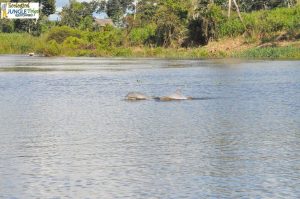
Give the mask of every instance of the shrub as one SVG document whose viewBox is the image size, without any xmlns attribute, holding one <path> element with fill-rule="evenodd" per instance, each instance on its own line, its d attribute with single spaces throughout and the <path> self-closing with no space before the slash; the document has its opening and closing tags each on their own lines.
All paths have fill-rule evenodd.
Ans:
<svg viewBox="0 0 300 199">
<path fill-rule="evenodd" d="M 61 54 L 62 53 L 61 48 L 61 46 L 54 40 L 49 40 L 51 41 L 47 42 L 47 45 L 42 45 L 37 48 L 37 53 L 42 54 L 46 56 L 57 56 Z"/>
<path fill-rule="evenodd" d="M 129 35 L 130 42 L 131 44 L 136 46 L 143 45 L 150 39 L 155 36 L 156 26 L 154 24 L 150 24 L 145 27 L 141 28 L 134 28 Z"/>
<path fill-rule="evenodd" d="M 244 23 L 246 27 L 248 32 L 252 33 L 253 36 L 257 36 L 262 37 L 271 36 L 275 33 L 279 31 L 289 31 L 298 29 L 300 24 L 300 6 L 292 8 L 277 8 L 272 10 L 268 10 L 258 11 L 250 13 L 244 13 L 243 15 Z M 244 26 L 237 16 L 233 16 L 232 18 L 219 25 L 218 30 L 219 36 L 222 37 L 228 36 L 232 37 L 243 34 L 246 31 Z"/>
<path fill-rule="evenodd" d="M 82 39 L 76 37 L 70 36 L 71 37 L 67 37 L 64 41 L 63 44 L 62 44 L 64 48 L 67 48 L 75 50 L 76 49 L 84 49 L 87 44 L 87 41 L 85 41 Z"/>
<path fill-rule="evenodd" d="M 1 33 L 0 36 L 1 45 L 0 46 L 0 53 L 13 54 L 27 53 L 32 52 L 34 51 L 37 44 L 40 40 L 39 38 L 31 36 L 30 34 L 26 33 Z"/>
<path fill-rule="evenodd" d="M 234 18 L 236 19 L 229 20 L 220 25 L 218 32 L 219 37 L 226 37 L 224 36 L 234 37 L 243 34 L 245 31 L 245 29 L 243 25 L 238 18 Z"/>
<path fill-rule="evenodd" d="M 127 57 L 132 56 L 132 52 L 131 49 L 127 48 L 116 48 L 112 50 L 112 54 L 113 56 L 122 57 Z"/>
<path fill-rule="evenodd" d="M 54 40 L 58 43 L 62 43 L 66 38 L 71 36 L 74 37 L 81 38 L 82 34 L 80 31 L 66 26 L 62 26 L 60 27 L 55 27 L 51 29 L 46 40 L 49 41 Z"/>
<path fill-rule="evenodd" d="M 86 35 L 86 39 L 88 42 L 96 44 L 98 48 L 103 49 L 108 49 L 108 48 L 121 46 L 123 41 L 123 34 L 122 30 L 112 27 L 108 26 L 106 27 L 101 29 L 100 32 L 95 33 L 93 32 L 89 33 Z"/>
<path fill-rule="evenodd" d="M 14 28 L 13 22 L 8 20 L 9 19 L 1 19 L 0 22 L 0 32 L 9 33 L 13 32 Z"/>
<path fill-rule="evenodd" d="M 261 48 L 257 48 L 251 49 L 235 55 L 236 57 L 240 57 L 256 59 L 289 59 L 299 59 L 300 57 L 300 48 L 290 46 L 288 47 L 273 47 Z"/>
</svg>

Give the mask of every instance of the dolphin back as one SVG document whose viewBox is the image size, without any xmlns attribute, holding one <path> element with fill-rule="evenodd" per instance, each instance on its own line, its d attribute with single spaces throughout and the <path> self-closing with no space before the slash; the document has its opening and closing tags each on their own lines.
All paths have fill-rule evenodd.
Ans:
<svg viewBox="0 0 300 199">
<path fill-rule="evenodd" d="M 179 89 L 177 89 L 176 92 L 173 93 L 167 96 L 161 97 L 160 96 L 160 100 L 164 101 L 177 100 L 187 100 L 192 98 L 188 97 L 187 97 L 183 95 Z"/>
<path fill-rule="evenodd" d="M 142 93 L 138 92 L 129 92 L 126 96 L 125 98 L 128 100 L 145 100 L 150 98 Z"/>
</svg>

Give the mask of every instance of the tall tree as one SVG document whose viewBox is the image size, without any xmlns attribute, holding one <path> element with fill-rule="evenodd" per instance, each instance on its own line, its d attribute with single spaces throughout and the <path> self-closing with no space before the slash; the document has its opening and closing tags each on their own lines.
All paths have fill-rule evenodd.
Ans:
<svg viewBox="0 0 300 199">
<path fill-rule="evenodd" d="M 189 23 L 188 30 L 189 28 L 189 33 L 188 42 L 186 42 L 191 44 L 189 45 L 206 45 L 209 41 L 211 39 L 216 38 L 216 30 L 217 26 L 222 19 L 223 17 L 222 11 L 220 7 L 221 6 L 215 5 L 215 1 L 209 0 L 199 0 L 198 3 L 197 13 L 198 13 L 196 18 L 192 18 Z"/>
<path fill-rule="evenodd" d="M 121 25 L 123 17 L 127 14 L 128 10 L 132 12 L 133 8 L 134 8 L 133 3 L 134 0 L 107 0 L 106 5 L 106 12 L 109 17 L 113 20 L 116 25 Z"/>
<path fill-rule="evenodd" d="M 42 7 L 41 12 L 42 10 L 43 15 L 48 16 L 55 13 L 56 8 L 55 5 L 55 0 L 41 0 Z"/>
<path fill-rule="evenodd" d="M 142 26 L 147 24 L 153 22 L 155 14 L 156 14 L 159 7 L 158 4 L 158 0 L 150 0 L 144 1 L 146 0 L 142 0 L 140 1 L 136 1 L 134 7 L 135 5 L 134 12 L 135 12 L 134 15 L 135 15 L 134 19 L 138 18 L 140 21 Z"/>
<path fill-rule="evenodd" d="M 87 3 L 89 2 L 78 2 L 75 0 L 70 0 L 70 4 L 67 6 L 63 7 L 63 8 L 60 14 L 61 18 L 61 22 L 59 22 L 63 25 L 66 25 L 74 28 L 83 27 L 91 27 L 91 23 L 93 23 L 93 19 L 92 16 L 97 7 L 97 5 L 93 2 Z"/>
</svg>

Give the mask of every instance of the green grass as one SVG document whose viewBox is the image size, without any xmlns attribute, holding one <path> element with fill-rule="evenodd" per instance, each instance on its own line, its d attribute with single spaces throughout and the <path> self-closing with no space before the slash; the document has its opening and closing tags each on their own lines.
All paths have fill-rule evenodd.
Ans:
<svg viewBox="0 0 300 199">
<path fill-rule="evenodd" d="M 36 46 L 41 42 L 41 39 L 37 37 L 34 37 L 28 34 L 24 33 L 0 33 L 0 39 L 1 43 L 0 48 L 0 54 L 26 54 L 30 52 L 34 52 L 36 50 Z"/>
<path fill-rule="evenodd" d="M 253 48 L 242 52 L 222 51 L 210 51 L 205 48 L 172 48 L 150 47 L 149 41 L 147 46 L 146 44 L 148 39 L 155 35 L 155 30 L 156 26 L 150 24 L 146 27 L 133 29 L 129 37 L 125 37 L 125 30 L 109 26 L 95 32 L 85 31 L 64 26 L 56 26 L 49 30 L 40 37 L 35 37 L 25 33 L 0 33 L 0 54 L 25 54 L 32 52 L 47 56 L 77 56 L 110 57 L 147 57 L 170 58 L 220 58 L 231 57 L 254 58 L 289 59 L 300 59 L 299 51 L 300 47 L 299 45 L 284 47 Z M 271 10 L 265 10 L 248 13 L 243 13 L 244 25 L 235 14 L 228 20 L 224 14 L 217 27 L 217 35 L 222 38 L 232 39 L 232 37 L 241 36 L 246 32 L 244 39 L 246 43 L 267 43 L 277 41 L 278 36 L 284 36 L 286 41 L 299 41 L 300 37 L 300 6 L 291 8 L 279 8 Z"/>
<path fill-rule="evenodd" d="M 189 59 L 200 58 L 207 58 L 210 56 L 206 49 L 202 48 L 175 48 L 162 48 L 159 47 L 155 48 L 142 48 L 138 50 L 133 48 L 133 56 L 136 57 L 147 57 L 166 58 L 177 59 L 179 58 L 184 59 L 191 58 Z"/>
<path fill-rule="evenodd" d="M 288 46 L 290 47 L 274 47 L 260 48 L 256 48 L 250 49 L 240 53 L 236 53 L 232 56 L 235 57 L 241 58 L 256 59 L 300 59 L 300 48 L 298 47 Z"/>
<path fill-rule="evenodd" d="M 105 57 L 151 57 L 160 58 L 183 59 L 220 58 L 233 57 L 237 58 L 260 59 L 300 59 L 300 50 L 299 43 L 295 42 L 293 45 L 286 47 L 251 48 L 242 52 L 230 52 L 216 51 L 212 52 L 204 48 L 164 48 L 158 47 L 154 48 L 146 47 L 113 47 L 109 48 L 98 46 L 93 46 L 91 41 L 90 43 L 84 40 L 71 38 L 60 44 L 53 40 L 47 42 L 45 37 L 35 37 L 22 33 L 14 33 L 12 34 L 0 33 L 1 44 L 0 47 L 0 54 L 26 54 L 30 52 L 35 52 L 38 54 L 49 56 L 76 56 Z M 12 69 L 4 69 L 6 70 L 24 71 L 20 68 Z"/>
<path fill-rule="evenodd" d="M 287 32 L 296 31 L 300 29 L 300 6 L 290 8 L 278 8 L 271 10 L 265 10 L 248 13 L 244 13 L 242 14 L 244 22 L 244 26 L 240 21 L 237 16 L 232 16 L 230 20 L 225 19 L 218 27 L 218 33 L 220 37 L 232 37 L 236 36 L 241 35 L 247 31 L 252 37 L 256 37 L 262 39 L 267 37 L 271 37 L 278 32 L 283 32 L 281 31 Z"/>
</svg>

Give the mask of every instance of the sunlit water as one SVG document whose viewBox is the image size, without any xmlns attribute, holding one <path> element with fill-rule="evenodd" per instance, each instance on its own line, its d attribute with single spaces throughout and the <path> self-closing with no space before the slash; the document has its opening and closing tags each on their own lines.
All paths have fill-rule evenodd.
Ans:
<svg viewBox="0 0 300 199">
<path fill-rule="evenodd" d="M 209 61 L 191 60 L 125 59 L 68 58 L 43 58 L 20 56 L 0 56 L 0 198 L 204 198 L 300 198 L 300 61 L 254 61 L 222 60 Z M 171 93 L 179 87 L 186 95 L 200 98 L 200 100 L 164 102 L 159 102 L 154 100 L 131 102 L 124 100 L 124 96 L 131 91 L 139 91 L 151 96 L 163 96 Z"/>
</svg>

